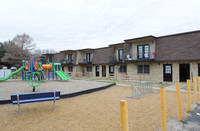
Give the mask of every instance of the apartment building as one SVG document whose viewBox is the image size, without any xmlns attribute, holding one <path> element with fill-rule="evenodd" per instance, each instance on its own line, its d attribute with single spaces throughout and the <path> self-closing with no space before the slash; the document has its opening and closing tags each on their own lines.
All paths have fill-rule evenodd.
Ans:
<svg viewBox="0 0 200 131">
<path fill-rule="evenodd" d="M 77 73 L 79 76 L 102 77 L 109 77 L 113 75 L 122 76 L 128 76 L 132 79 L 139 79 L 147 81 L 168 82 L 184 82 L 188 79 L 194 76 L 195 77 L 200 76 L 200 31 L 192 31 L 194 32 L 189 32 L 158 37 L 150 35 L 148 36 L 129 39 L 124 40 L 124 42 L 115 44 L 111 44 L 107 47 L 92 49 L 68 50 L 62 51 L 54 55 L 54 57 L 51 55 L 47 55 L 48 60 L 54 59 L 59 60 L 63 63 L 64 69 L 66 73 L 76 77 Z"/>
</svg>

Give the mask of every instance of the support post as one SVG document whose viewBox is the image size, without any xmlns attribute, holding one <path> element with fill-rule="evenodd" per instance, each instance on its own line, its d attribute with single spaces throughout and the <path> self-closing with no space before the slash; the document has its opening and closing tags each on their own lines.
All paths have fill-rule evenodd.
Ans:
<svg viewBox="0 0 200 131">
<path fill-rule="evenodd" d="M 20 106 L 19 99 L 19 95 L 17 95 L 17 99 L 18 109 L 18 114 L 22 113 L 20 111 Z"/>
<path fill-rule="evenodd" d="M 190 86 L 190 79 L 187 79 L 187 90 L 188 104 L 188 111 L 191 111 L 191 99 Z"/>
<path fill-rule="evenodd" d="M 53 108 L 55 111 L 55 104 L 56 92 L 54 92 L 54 97 Z"/>
<path fill-rule="evenodd" d="M 181 102 L 180 89 L 180 84 L 178 83 L 176 83 L 176 87 L 177 99 L 178 115 L 178 121 L 182 121 L 182 115 L 181 106 Z"/>
<path fill-rule="evenodd" d="M 200 77 L 198 77 L 198 81 L 199 93 L 199 98 L 200 96 Z"/>
<path fill-rule="evenodd" d="M 127 101 L 125 100 L 121 100 L 120 102 L 121 116 L 121 127 L 122 131 L 128 131 L 129 130 L 128 127 L 128 116 L 127 105 Z"/>
<path fill-rule="evenodd" d="M 166 99 L 165 92 L 165 88 L 160 88 L 160 93 L 161 107 L 161 119 L 162 131 L 166 131 Z"/>
<path fill-rule="evenodd" d="M 196 79 L 197 78 L 193 77 L 193 85 L 194 89 L 193 87 L 194 91 L 195 100 L 195 104 L 198 104 L 198 99 L 197 90 L 196 83 Z"/>
</svg>

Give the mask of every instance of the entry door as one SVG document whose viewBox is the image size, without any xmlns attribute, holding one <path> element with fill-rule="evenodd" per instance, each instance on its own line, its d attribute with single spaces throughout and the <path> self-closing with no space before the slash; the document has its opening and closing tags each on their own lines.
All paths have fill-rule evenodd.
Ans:
<svg viewBox="0 0 200 131">
<path fill-rule="evenodd" d="M 180 81 L 181 82 L 186 82 L 187 79 L 190 79 L 190 64 L 180 64 L 179 67 Z"/>
<path fill-rule="evenodd" d="M 99 77 L 99 66 L 96 66 L 96 77 Z"/>
<path fill-rule="evenodd" d="M 106 77 L 106 66 L 102 66 L 102 77 Z"/>
<path fill-rule="evenodd" d="M 164 64 L 163 67 L 163 71 L 164 81 L 167 81 L 172 82 L 172 64 Z"/>
<path fill-rule="evenodd" d="M 200 62 L 198 65 L 198 76 L 200 76 Z"/>
</svg>

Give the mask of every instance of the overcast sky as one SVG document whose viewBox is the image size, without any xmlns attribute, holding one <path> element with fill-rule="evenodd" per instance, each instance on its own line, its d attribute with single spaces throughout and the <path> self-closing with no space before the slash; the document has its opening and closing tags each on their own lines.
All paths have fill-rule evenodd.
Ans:
<svg viewBox="0 0 200 131">
<path fill-rule="evenodd" d="M 53 49 L 58 51 L 70 49 L 93 48 L 103 47 L 108 45 L 122 42 L 126 39 L 151 35 L 159 36 L 190 31 L 200 30 L 200 0 L 0 0 L 0 42 L 6 41 L 14 38 L 16 34 L 20 34 L 25 33 L 29 34 L 40 49 Z"/>
</svg>

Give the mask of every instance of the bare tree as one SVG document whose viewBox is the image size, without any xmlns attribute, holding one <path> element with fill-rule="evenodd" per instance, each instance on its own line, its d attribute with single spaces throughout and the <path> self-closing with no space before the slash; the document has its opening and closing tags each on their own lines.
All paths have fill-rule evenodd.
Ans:
<svg viewBox="0 0 200 131">
<path fill-rule="evenodd" d="M 33 43 L 33 39 L 27 34 L 23 33 L 25 34 L 20 35 L 16 35 L 12 41 L 13 42 L 17 45 L 18 45 L 19 49 L 20 47 L 22 51 L 24 51 L 31 52 L 35 49 L 36 45 L 37 44 Z"/>
<path fill-rule="evenodd" d="M 53 54 L 58 52 L 53 49 L 43 49 L 42 52 L 42 54 Z"/>
<path fill-rule="evenodd" d="M 21 52 L 21 48 L 18 47 L 14 42 L 10 41 L 6 42 L 4 42 L 4 46 L 5 52 L 4 56 L 2 58 L 2 62 L 10 64 L 15 64 L 19 65 L 21 62 L 21 58 L 19 57 L 22 57 L 21 54 L 22 56 Z"/>
</svg>

